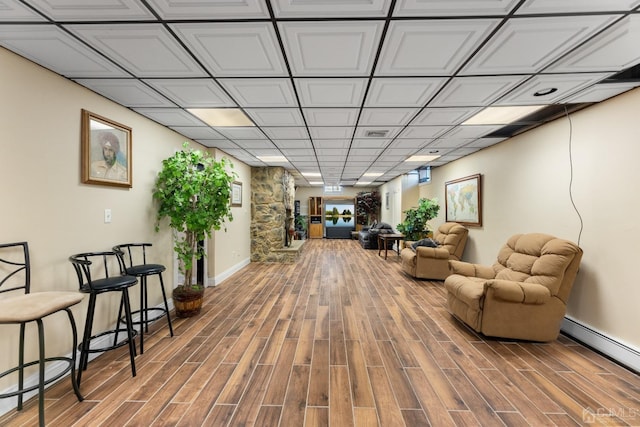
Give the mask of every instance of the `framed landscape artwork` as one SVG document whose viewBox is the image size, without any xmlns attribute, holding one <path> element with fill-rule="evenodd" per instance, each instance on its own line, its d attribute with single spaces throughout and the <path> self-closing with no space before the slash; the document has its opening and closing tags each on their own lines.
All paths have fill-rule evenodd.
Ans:
<svg viewBox="0 0 640 427">
<path fill-rule="evenodd" d="M 132 188 L 132 130 L 128 127 L 83 109 L 81 113 L 81 178 L 83 183 L 90 184 Z"/>
<path fill-rule="evenodd" d="M 482 203 L 481 174 L 473 175 L 445 182 L 445 198 L 446 222 L 456 222 L 468 226 L 482 226 Z"/>
</svg>

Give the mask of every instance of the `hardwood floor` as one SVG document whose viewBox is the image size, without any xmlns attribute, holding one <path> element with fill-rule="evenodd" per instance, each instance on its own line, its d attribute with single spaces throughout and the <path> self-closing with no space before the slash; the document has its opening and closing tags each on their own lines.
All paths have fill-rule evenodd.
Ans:
<svg viewBox="0 0 640 427">
<path fill-rule="evenodd" d="M 155 323 L 152 334 L 145 336 L 145 353 L 136 358 L 138 375 L 132 379 L 126 347 L 104 354 L 90 363 L 80 386 L 86 401 L 78 403 L 66 378 L 47 390 L 46 418 L 48 426 L 327 426 L 423 426 L 476 425 L 539 426 L 560 425 L 640 425 L 640 377 L 566 337 L 545 344 L 494 340 L 476 335 L 448 314 L 442 282 L 417 281 L 401 273 L 399 257 L 391 253 L 386 261 L 373 250 L 364 250 L 354 240 L 309 240 L 298 264 L 252 264 L 214 288 L 208 288 L 202 314 L 196 318 L 174 320 L 175 337 L 170 338 L 164 321 Z M 31 400 L 21 412 L 14 411 L 0 419 L 1 426 L 37 425 L 37 401 Z"/>
</svg>

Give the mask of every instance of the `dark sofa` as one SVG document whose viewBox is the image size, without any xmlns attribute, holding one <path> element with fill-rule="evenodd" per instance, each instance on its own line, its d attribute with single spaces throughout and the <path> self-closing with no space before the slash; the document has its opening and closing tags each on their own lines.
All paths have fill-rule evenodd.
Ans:
<svg viewBox="0 0 640 427">
<path fill-rule="evenodd" d="M 361 245 L 365 249 L 378 249 L 378 234 L 391 234 L 395 233 L 395 232 L 391 225 L 381 222 L 374 225 L 370 227 L 364 227 L 358 234 L 358 239 Z M 394 242 L 392 241 L 387 242 L 388 249 L 392 249 Z"/>
</svg>

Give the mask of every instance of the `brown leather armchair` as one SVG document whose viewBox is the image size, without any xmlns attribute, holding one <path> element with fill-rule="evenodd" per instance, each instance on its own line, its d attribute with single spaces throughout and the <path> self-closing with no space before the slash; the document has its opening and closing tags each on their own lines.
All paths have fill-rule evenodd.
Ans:
<svg viewBox="0 0 640 427">
<path fill-rule="evenodd" d="M 402 268 L 408 274 L 416 278 L 438 280 L 443 280 L 450 274 L 449 269 L 449 259 L 460 260 L 466 244 L 468 236 L 468 229 L 460 224 L 453 222 L 448 222 L 440 225 L 434 235 L 433 239 L 438 245 L 438 247 L 417 246 L 415 250 L 410 247 L 409 241 L 401 251 Z"/>
<path fill-rule="evenodd" d="M 488 336 L 539 341 L 551 341 L 557 338 L 562 320 L 566 312 L 566 304 L 576 276 L 583 252 L 581 248 L 569 241 L 544 234 L 534 233 L 513 235 L 501 249 L 493 266 L 486 266 L 450 260 L 452 274 L 445 281 L 448 306 L 451 313 L 476 331 Z"/>
</svg>

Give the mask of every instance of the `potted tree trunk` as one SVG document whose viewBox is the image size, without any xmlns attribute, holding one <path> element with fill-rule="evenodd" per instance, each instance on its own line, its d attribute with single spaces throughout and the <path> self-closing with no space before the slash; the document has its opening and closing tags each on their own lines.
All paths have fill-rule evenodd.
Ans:
<svg viewBox="0 0 640 427">
<path fill-rule="evenodd" d="M 155 229 L 159 231 L 162 220 L 167 218 L 170 226 L 174 233 L 174 250 L 177 255 L 180 273 L 184 275 L 184 283 L 179 284 L 172 292 L 177 317 L 190 317 L 198 314 L 202 306 L 204 290 L 204 284 L 193 283 L 195 261 L 206 255 L 203 247 L 197 243 L 211 236 L 211 230 L 220 230 L 226 219 L 233 220 L 230 208 L 231 185 L 237 175 L 229 171 L 234 165 L 224 157 L 218 161 L 205 152 L 188 148 L 188 143 L 184 143 L 183 150 L 162 161 L 162 168 L 157 177 L 153 191 L 153 197 L 158 207 Z"/>
</svg>

